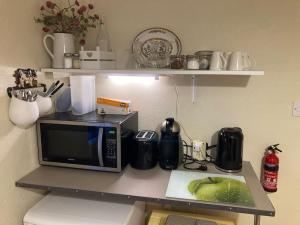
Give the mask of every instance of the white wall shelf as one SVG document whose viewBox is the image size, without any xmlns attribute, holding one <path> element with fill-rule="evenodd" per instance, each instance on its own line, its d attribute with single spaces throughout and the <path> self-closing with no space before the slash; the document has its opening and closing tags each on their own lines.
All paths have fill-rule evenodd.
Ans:
<svg viewBox="0 0 300 225">
<path fill-rule="evenodd" d="M 45 68 L 41 68 L 41 72 L 53 74 L 54 79 L 59 79 L 63 77 L 68 77 L 71 75 L 89 75 L 93 74 L 98 75 L 104 75 L 109 76 L 107 75 L 130 76 L 154 76 L 158 79 L 159 76 L 163 76 L 182 75 L 190 76 L 192 79 L 192 103 L 194 104 L 196 99 L 195 88 L 195 82 L 196 76 L 206 75 L 210 76 L 260 76 L 264 75 L 264 71 L 253 70 L 241 71 L 223 71 L 201 70 L 187 70 L 165 69 L 124 69 L 102 70 L 78 69 L 61 69 Z"/>
<path fill-rule="evenodd" d="M 112 74 L 123 75 L 157 75 L 161 76 L 174 75 L 191 75 L 189 76 L 198 75 L 223 75 L 236 76 L 259 76 L 264 75 L 264 71 L 260 71 L 256 70 L 254 71 L 250 70 L 246 71 L 223 71 L 201 70 L 187 70 L 165 69 L 124 69 L 104 70 L 100 70 L 78 69 L 60 69 L 44 68 L 40 71 L 46 73 L 51 73 L 56 74 L 54 73 L 63 74 L 99 74 L 108 75 Z"/>
</svg>

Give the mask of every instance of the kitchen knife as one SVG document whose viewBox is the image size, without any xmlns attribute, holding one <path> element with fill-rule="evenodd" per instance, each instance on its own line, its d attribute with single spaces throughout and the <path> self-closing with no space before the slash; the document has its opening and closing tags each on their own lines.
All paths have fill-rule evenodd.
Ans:
<svg viewBox="0 0 300 225">
<path fill-rule="evenodd" d="M 55 82 L 51 84 L 51 85 L 47 91 L 46 94 L 46 96 L 50 96 L 50 95 L 54 90 L 56 88 L 60 81 L 59 80 Z"/>
<path fill-rule="evenodd" d="M 64 86 L 64 83 L 62 83 L 54 90 L 53 90 L 49 96 L 52 97 L 58 90 Z"/>
</svg>

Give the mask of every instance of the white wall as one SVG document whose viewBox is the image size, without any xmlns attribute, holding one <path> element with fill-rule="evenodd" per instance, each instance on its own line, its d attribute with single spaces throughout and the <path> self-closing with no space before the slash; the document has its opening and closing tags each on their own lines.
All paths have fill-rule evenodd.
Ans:
<svg viewBox="0 0 300 225">
<path fill-rule="evenodd" d="M 300 154 L 298 150 L 300 129 L 299 118 L 291 117 L 291 102 L 300 99 L 299 85 L 300 85 L 298 56 L 300 35 L 299 28 L 300 2 L 295 0 L 280 1 L 276 0 L 230 0 L 226 1 L 214 0 L 207 1 L 201 0 L 151 0 L 93 0 L 98 11 L 105 16 L 114 48 L 120 50 L 129 49 L 133 37 L 142 30 L 154 26 L 166 27 L 178 34 L 182 40 L 184 53 L 190 53 L 202 49 L 235 50 L 242 49 L 248 51 L 256 60 L 259 68 L 265 69 L 266 76 L 245 78 L 204 76 L 197 79 L 197 103 L 191 104 L 191 82 L 189 78 L 179 78 L 175 80 L 179 88 L 180 109 L 179 118 L 192 137 L 210 141 L 211 137 L 216 131 L 225 126 L 242 126 L 245 136 L 244 159 L 251 161 L 258 175 L 260 162 L 264 149 L 267 145 L 279 142 L 284 152 L 281 156 L 279 187 L 278 192 L 269 195 L 276 209 L 276 218 L 263 217 L 262 224 L 280 225 L 285 224 L 300 225 L 298 214 L 300 210 L 297 193 L 300 185 L 300 177 L 296 167 Z M 37 166 L 35 132 L 34 128 L 24 131 L 13 126 L 8 120 L 7 113 L 9 100 L 5 94 L 6 87 L 13 82 L 6 67 L 33 67 L 48 66 L 48 58 L 42 47 L 40 27 L 32 22 L 32 17 L 37 14 L 41 1 L 27 0 L 25 5 L 22 1 L 12 0 L 0 0 L 0 26 L 2 30 L 0 38 L 0 65 L 4 66 L 0 75 L 1 83 L 0 108 L 1 112 L 0 125 L 0 175 L 1 179 L 0 192 L 0 225 L 21 225 L 21 219 L 25 211 L 41 196 L 29 190 L 14 187 L 15 181 Z M 97 94 L 105 96 L 132 100 L 140 115 L 140 128 L 155 129 L 168 115 L 174 115 L 175 95 L 172 81 L 167 78 L 162 78 L 151 85 L 133 84 L 117 85 L 102 77 L 98 77 Z M 252 217 L 245 215 L 239 217 L 239 224 L 251 224 Z M 92 47 L 93 36 L 89 41 Z"/>
<path fill-rule="evenodd" d="M 31 0 L 26 1 L 25 5 L 23 1 L 12 0 L 6 1 L 0 0 L 0 27 L 1 31 L 0 40 L 0 118 L 0 176 L 1 180 L 0 185 L 0 225 L 13 225 L 22 224 L 22 218 L 27 210 L 40 198 L 39 192 L 15 187 L 15 181 L 19 179 L 35 168 L 38 165 L 37 160 L 36 139 L 35 126 L 27 130 L 20 129 L 12 125 L 8 118 L 8 111 L 9 99 L 6 93 L 6 88 L 10 86 L 14 86 L 13 71 L 19 67 L 26 67 L 38 68 L 42 65 L 46 66 L 50 62 L 44 51 L 41 44 L 42 33 L 40 31 L 40 26 L 33 23 L 33 16 L 37 15 L 41 1 Z"/>
<path fill-rule="evenodd" d="M 296 167 L 300 154 L 298 150 L 300 127 L 300 118 L 292 117 L 292 102 L 300 99 L 300 77 L 298 73 L 300 66 L 298 60 L 300 32 L 299 26 L 300 16 L 300 2 L 291 0 L 286 1 L 272 0 L 259 1 L 233 0 L 224 1 L 214 0 L 207 1 L 201 0 L 154 0 L 150 1 L 142 0 L 123 0 L 104 1 L 95 0 L 96 9 L 105 16 L 113 47 L 118 50 L 129 49 L 131 42 L 137 33 L 147 28 L 157 26 L 168 28 L 178 34 L 182 41 L 184 54 L 195 52 L 202 49 L 225 50 L 245 50 L 256 59 L 258 68 L 265 70 L 265 76 L 247 78 L 206 76 L 197 78 L 197 103 L 191 104 L 191 78 L 180 78 L 176 79 L 179 89 L 180 106 L 179 119 L 193 138 L 199 138 L 210 142 L 212 135 L 221 128 L 227 126 L 240 126 L 243 130 L 245 136 L 244 147 L 244 160 L 250 160 L 259 176 L 261 160 L 265 147 L 278 142 L 284 151 L 280 156 L 279 192 L 269 195 L 276 209 L 276 218 L 266 217 L 262 218 L 262 224 L 282 225 L 287 222 L 292 225 L 300 225 L 298 214 L 300 210 L 297 193 L 300 185 L 300 176 Z M 151 85 L 145 85 L 129 84 L 120 86 L 112 83 L 109 79 L 98 77 L 98 95 L 124 99 L 131 99 L 135 107 L 139 112 L 140 122 L 140 129 L 155 129 L 168 115 L 174 115 L 175 109 L 175 94 L 172 81 L 167 78 L 162 78 Z M 250 224 L 253 217 L 247 216 L 239 216 L 239 224 Z M 90 47 L 94 42 L 94 36 L 90 41 Z"/>
</svg>

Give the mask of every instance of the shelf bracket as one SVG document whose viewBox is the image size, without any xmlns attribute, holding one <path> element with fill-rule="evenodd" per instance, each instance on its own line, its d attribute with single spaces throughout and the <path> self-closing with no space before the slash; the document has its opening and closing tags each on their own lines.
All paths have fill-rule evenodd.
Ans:
<svg viewBox="0 0 300 225">
<path fill-rule="evenodd" d="M 192 104 L 195 104 L 195 100 L 196 96 L 195 98 L 196 92 L 195 94 L 196 90 L 196 86 L 195 88 L 196 84 L 195 83 L 196 75 L 192 75 Z"/>
</svg>

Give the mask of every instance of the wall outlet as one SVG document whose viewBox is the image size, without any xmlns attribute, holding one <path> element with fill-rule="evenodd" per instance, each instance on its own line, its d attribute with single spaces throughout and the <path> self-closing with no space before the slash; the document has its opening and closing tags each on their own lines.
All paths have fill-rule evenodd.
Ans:
<svg viewBox="0 0 300 225">
<path fill-rule="evenodd" d="M 295 101 L 293 104 L 293 116 L 299 117 L 300 115 L 300 101 Z"/>
<path fill-rule="evenodd" d="M 193 140 L 192 145 L 192 157 L 197 160 L 201 161 L 206 160 L 206 143 L 199 140 Z"/>
</svg>

